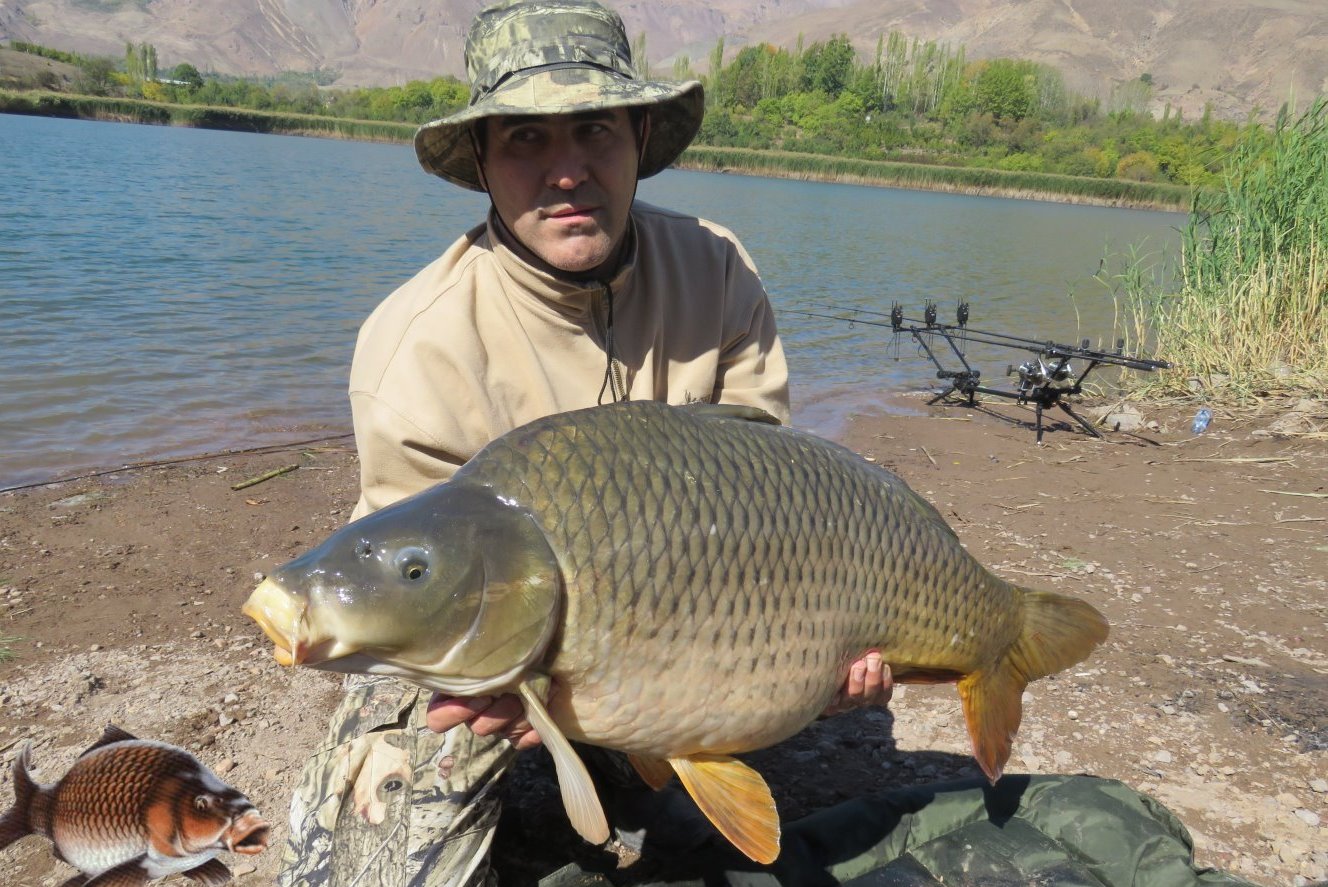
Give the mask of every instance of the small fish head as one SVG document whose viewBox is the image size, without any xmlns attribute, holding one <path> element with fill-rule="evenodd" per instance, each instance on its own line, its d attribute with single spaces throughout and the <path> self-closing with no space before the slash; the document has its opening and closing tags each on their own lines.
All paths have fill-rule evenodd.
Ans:
<svg viewBox="0 0 1328 887">
<path fill-rule="evenodd" d="M 464 692 L 537 659 L 552 631 L 560 585 L 557 564 L 545 538 L 526 512 L 485 490 L 452 481 L 364 517 L 338 531 L 313 550 L 273 572 L 251 596 L 244 609 L 276 643 L 278 661 L 332 670 L 396 674 Z"/>
<path fill-rule="evenodd" d="M 235 789 L 222 785 L 195 784 L 190 791 L 182 792 L 177 812 L 180 855 L 191 855 L 213 850 L 221 850 L 250 855 L 261 853 L 267 847 L 270 835 L 270 827 L 247 798 Z"/>
</svg>

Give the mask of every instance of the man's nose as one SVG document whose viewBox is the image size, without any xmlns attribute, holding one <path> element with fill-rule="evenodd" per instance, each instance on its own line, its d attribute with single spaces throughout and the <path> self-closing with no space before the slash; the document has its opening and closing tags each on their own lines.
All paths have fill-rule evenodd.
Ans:
<svg viewBox="0 0 1328 887">
<path fill-rule="evenodd" d="M 548 175 L 548 185 L 559 190 L 572 190 L 586 181 L 589 176 L 589 166 L 587 154 L 581 146 L 569 139 L 558 145 L 550 164 Z"/>
</svg>

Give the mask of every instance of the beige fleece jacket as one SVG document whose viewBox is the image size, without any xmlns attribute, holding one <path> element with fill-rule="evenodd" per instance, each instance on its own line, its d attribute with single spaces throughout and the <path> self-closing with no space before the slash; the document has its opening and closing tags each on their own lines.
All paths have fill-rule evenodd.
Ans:
<svg viewBox="0 0 1328 887">
<path fill-rule="evenodd" d="M 787 369 L 771 306 L 752 261 L 733 234 L 718 225 L 636 201 L 631 214 L 632 249 L 620 272 L 609 282 L 569 282 L 532 267 L 502 242 L 491 221 L 470 231 L 378 307 L 361 327 L 350 376 L 350 397 L 361 466 L 362 495 L 352 517 L 361 516 L 443 480 L 491 440 L 538 417 L 612 401 L 605 347 L 610 298 L 612 303 L 613 382 L 627 397 L 681 404 L 698 400 L 757 406 L 788 422 Z"/>
</svg>

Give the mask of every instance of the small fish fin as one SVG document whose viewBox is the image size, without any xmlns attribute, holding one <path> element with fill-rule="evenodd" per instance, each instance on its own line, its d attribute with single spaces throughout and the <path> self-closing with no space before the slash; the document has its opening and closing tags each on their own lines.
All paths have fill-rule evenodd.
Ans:
<svg viewBox="0 0 1328 887">
<path fill-rule="evenodd" d="M 133 859 L 120 864 L 84 882 L 82 887 L 143 887 L 151 880 L 145 867 L 146 861 L 146 855 L 142 855 Z"/>
<path fill-rule="evenodd" d="M 659 791 L 667 784 L 674 774 L 674 770 L 668 760 L 657 758 L 629 754 L 628 759 L 642 779 L 654 790 Z"/>
<path fill-rule="evenodd" d="M 99 739 L 82 752 L 80 756 L 85 755 L 94 750 L 115 743 L 125 741 L 134 741 L 138 738 L 113 724 L 108 724 Z"/>
<path fill-rule="evenodd" d="M 1020 636 L 1002 658 L 990 667 L 980 669 L 962 678 L 958 684 L 974 755 L 983 771 L 993 783 L 1000 778 L 1011 751 L 1012 741 L 1022 718 L 1022 694 L 1029 681 L 1055 673 L 1083 660 L 1107 637 L 1109 628 L 1105 618 L 1087 602 L 1048 592 L 1022 590 L 1024 611 L 1024 624 Z"/>
<path fill-rule="evenodd" d="M 700 401 L 686 404 L 681 407 L 694 415 L 697 419 L 736 419 L 776 425 L 782 424 L 778 418 L 764 410 L 755 407 L 724 403 L 714 404 Z"/>
<path fill-rule="evenodd" d="M 780 821 L 769 787 L 759 773 L 740 761 L 728 756 L 699 754 L 668 759 L 694 801 L 720 832 L 736 847 L 754 861 L 764 864 L 771 863 L 778 857 L 780 848 Z"/>
<path fill-rule="evenodd" d="M 232 880 L 232 874 L 228 867 L 218 859 L 214 858 L 194 868 L 187 870 L 183 873 L 186 877 L 206 887 L 222 887 Z"/>
<path fill-rule="evenodd" d="M 563 801 L 572 826 L 587 841 L 597 846 L 606 843 L 610 836 L 608 824 L 594 785 L 584 764 L 545 708 L 531 680 L 522 680 L 518 688 L 525 705 L 527 717 L 553 758 Z"/>
<path fill-rule="evenodd" d="M 34 832 L 30 814 L 34 798 L 42 787 L 34 782 L 29 771 L 30 764 L 31 742 L 24 742 L 13 760 L 12 778 L 15 794 L 15 804 L 0 817 L 0 851 L 16 841 Z"/>
</svg>

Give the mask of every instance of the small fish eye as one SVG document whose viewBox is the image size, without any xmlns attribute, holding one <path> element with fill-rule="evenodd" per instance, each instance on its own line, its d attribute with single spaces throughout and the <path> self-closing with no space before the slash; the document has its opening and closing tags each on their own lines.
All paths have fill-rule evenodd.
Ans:
<svg viewBox="0 0 1328 887">
<path fill-rule="evenodd" d="M 428 554 L 424 549 L 417 547 L 409 547 L 401 550 L 395 558 L 395 564 L 403 578 L 412 582 L 423 578 L 428 572 L 429 565 Z"/>
</svg>

